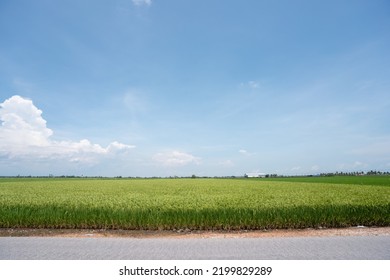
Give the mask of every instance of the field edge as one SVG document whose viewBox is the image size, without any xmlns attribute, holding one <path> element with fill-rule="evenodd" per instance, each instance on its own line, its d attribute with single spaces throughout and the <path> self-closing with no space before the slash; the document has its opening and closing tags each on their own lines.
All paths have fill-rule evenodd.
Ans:
<svg viewBox="0 0 390 280">
<path fill-rule="evenodd" d="M 53 237 L 76 238 L 156 238 L 261 238 L 284 237 L 313 237 L 336 236 L 390 236 L 390 227 L 370 227 L 359 226 L 355 227 L 331 228 L 325 228 L 285 229 L 257 230 L 217 230 L 213 231 L 207 230 L 107 230 L 101 229 L 97 230 L 93 229 L 45 229 L 23 228 L 0 228 L 0 237 Z"/>
</svg>

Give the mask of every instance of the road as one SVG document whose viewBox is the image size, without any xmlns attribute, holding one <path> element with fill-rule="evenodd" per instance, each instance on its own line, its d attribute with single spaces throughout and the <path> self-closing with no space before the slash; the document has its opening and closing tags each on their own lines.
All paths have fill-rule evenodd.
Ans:
<svg viewBox="0 0 390 280">
<path fill-rule="evenodd" d="M 104 238 L 84 237 L 0 237 L 0 259 L 7 260 L 18 260 L 22 259 L 33 260 L 122 260 L 128 259 L 137 260 L 150 260 L 155 259 L 168 260 L 172 259 L 187 260 L 205 260 L 209 259 L 216 260 L 230 259 L 235 260 L 243 259 L 250 260 L 260 259 L 275 260 L 326 260 L 330 259 L 337 260 L 390 260 L 390 236 L 341 236 L 319 237 L 283 237 L 261 238 L 140 238 L 109 237 Z"/>
</svg>

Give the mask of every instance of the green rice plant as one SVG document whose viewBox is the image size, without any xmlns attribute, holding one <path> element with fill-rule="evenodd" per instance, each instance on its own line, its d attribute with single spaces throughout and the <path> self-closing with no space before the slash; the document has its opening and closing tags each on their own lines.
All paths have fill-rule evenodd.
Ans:
<svg viewBox="0 0 390 280">
<path fill-rule="evenodd" d="M 169 230 L 181 228 L 215 230 L 290 228 L 325 227 L 339 227 L 360 225 L 373 226 L 390 226 L 390 188 L 386 185 L 338 184 L 319 182 L 308 182 L 261 180 L 207 179 L 124 179 L 120 180 L 94 179 L 0 179 L 0 227 L 7 228 L 80 228 L 103 229 L 134 229 Z"/>
</svg>

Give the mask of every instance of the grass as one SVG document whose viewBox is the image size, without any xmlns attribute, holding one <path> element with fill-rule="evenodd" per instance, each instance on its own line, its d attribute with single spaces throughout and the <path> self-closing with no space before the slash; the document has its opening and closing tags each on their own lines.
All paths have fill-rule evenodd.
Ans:
<svg viewBox="0 0 390 280">
<path fill-rule="evenodd" d="M 102 229 L 177 229 L 181 228 L 198 229 L 253 229 L 327 227 L 340 227 L 360 225 L 371 226 L 390 226 L 390 185 L 387 177 L 373 180 L 369 177 L 361 177 L 357 183 L 354 177 L 335 178 L 332 183 L 321 178 L 257 179 L 76 179 L 0 179 L 0 228 L 79 228 Z"/>
</svg>

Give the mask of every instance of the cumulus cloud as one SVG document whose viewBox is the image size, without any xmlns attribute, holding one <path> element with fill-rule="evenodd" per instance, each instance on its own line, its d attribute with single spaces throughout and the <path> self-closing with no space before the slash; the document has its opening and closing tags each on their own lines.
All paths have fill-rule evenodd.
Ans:
<svg viewBox="0 0 390 280">
<path fill-rule="evenodd" d="M 176 151 L 167 151 L 169 152 L 164 152 L 158 153 L 153 156 L 153 160 L 160 163 L 165 166 L 182 166 L 193 163 L 196 164 L 200 164 L 201 160 L 200 158 L 184 152 Z"/>
<path fill-rule="evenodd" d="M 145 5 L 150 6 L 152 4 L 152 0 L 132 0 L 133 4 L 137 6 Z"/>
<path fill-rule="evenodd" d="M 48 138 L 54 133 L 46 127 L 46 122 L 42 117 L 42 111 L 36 108 L 33 104 L 31 100 L 25 99 L 19 96 L 14 96 L 0 104 L 0 118 L 1 122 L 0 133 L 0 144 L 1 146 L 5 145 L 9 147 L 26 145 L 43 146 L 48 146 Z"/>
<path fill-rule="evenodd" d="M 10 158 L 28 158 L 67 159 L 71 162 L 88 162 L 97 161 L 98 156 L 105 155 L 116 154 L 120 152 L 124 152 L 135 147 L 114 141 L 105 148 L 86 139 L 81 140 L 77 142 L 73 141 L 57 141 L 52 139 L 53 131 L 47 127 L 46 121 L 42 116 L 42 111 L 37 108 L 30 99 L 15 95 L 0 104 L 0 155 Z"/>
</svg>

